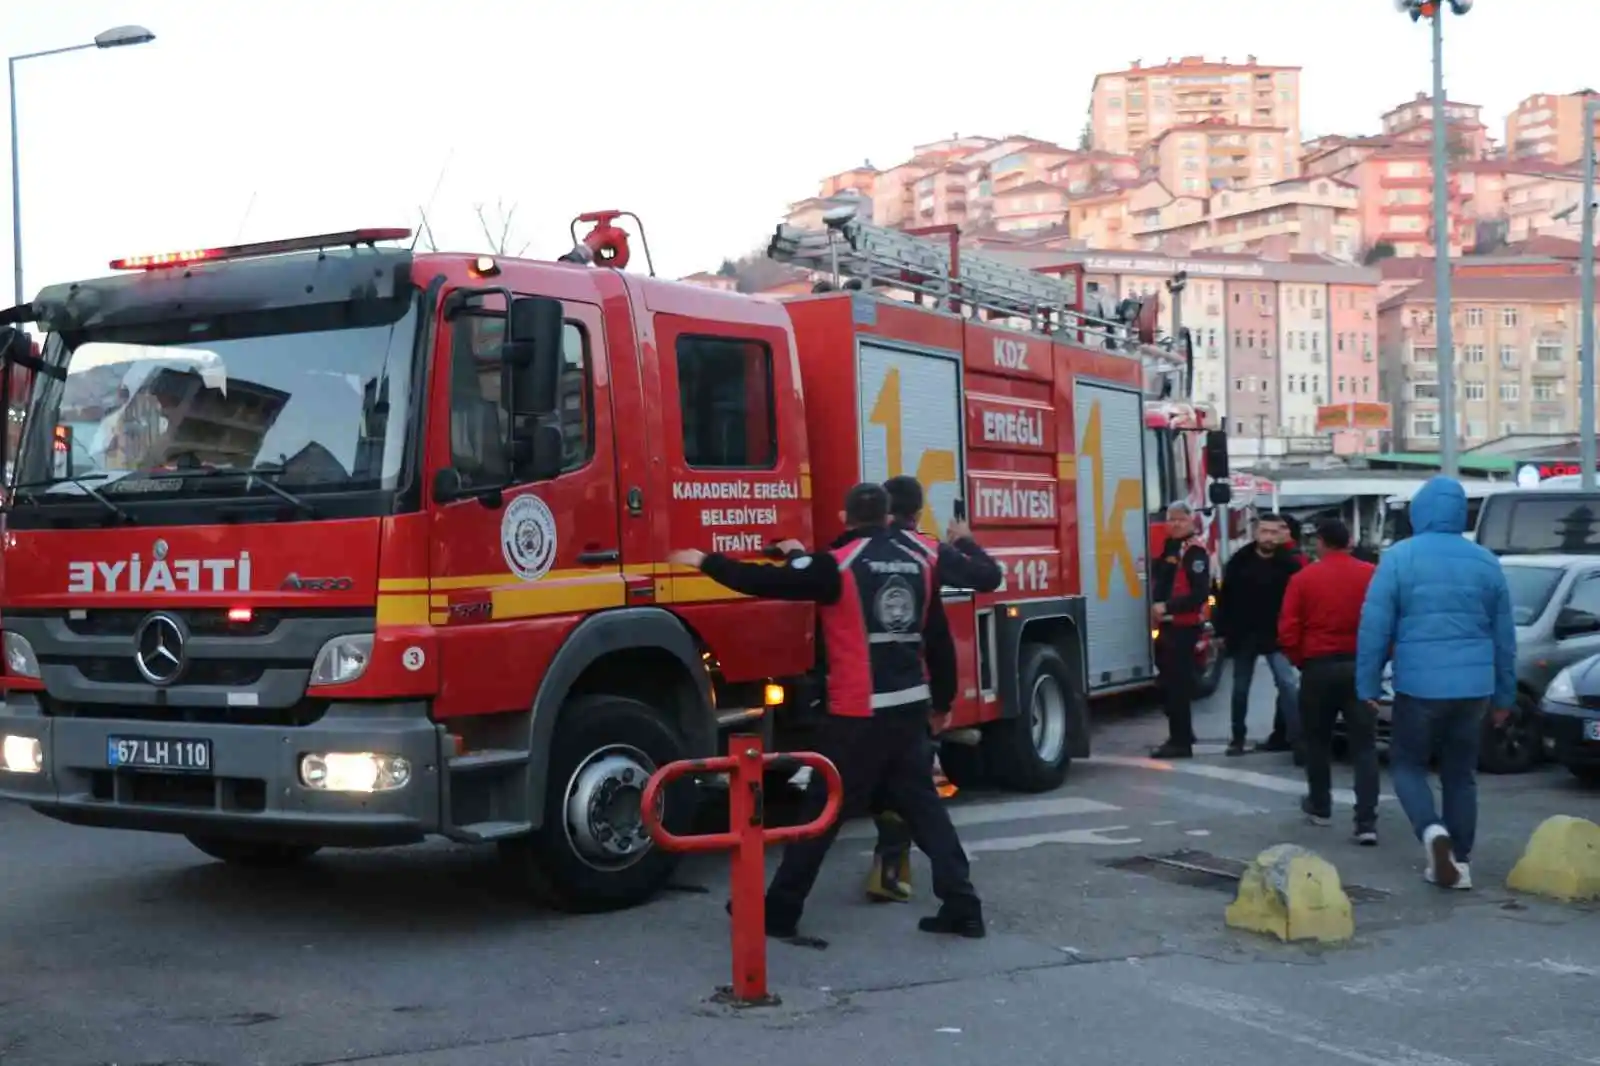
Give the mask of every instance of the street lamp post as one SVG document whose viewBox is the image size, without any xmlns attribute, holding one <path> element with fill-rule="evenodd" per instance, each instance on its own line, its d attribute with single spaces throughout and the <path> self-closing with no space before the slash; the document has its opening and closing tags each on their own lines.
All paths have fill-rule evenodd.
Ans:
<svg viewBox="0 0 1600 1066">
<path fill-rule="evenodd" d="M 155 35 L 143 26 L 127 25 L 112 28 L 99 34 L 90 42 L 18 55 L 10 57 L 8 63 L 11 147 L 13 255 L 14 261 L 14 303 L 19 306 L 25 302 L 23 275 L 18 118 L 16 69 L 18 63 L 24 60 L 94 48 L 105 49 L 142 44 L 154 40 Z"/>
<path fill-rule="evenodd" d="M 1600 98 L 1590 96 L 1585 99 L 1582 143 L 1584 155 L 1580 237 L 1581 334 L 1580 343 L 1580 431 L 1581 487 L 1588 492 L 1596 487 L 1596 393 L 1595 310 L 1596 288 L 1595 272 L 1596 162 L 1593 126 L 1600 117 Z"/>
<path fill-rule="evenodd" d="M 1446 4 L 1457 15 L 1465 15 L 1472 7 L 1472 0 L 1395 0 L 1396 8 L 1414 20 L 1429 19 L 1432 36 L 1433 86 L 1432 111 L 1434 230 L 1435 242 L 1437 349 L 1438 353 L 1440 408 L 1441 473 L 1458 476 L 1454 381 L 1455 357 L 1451 317 L 1450 216 L 1449 208 L 1446 100 L 1443 77 L 1443 21 Z"/>
</svg>

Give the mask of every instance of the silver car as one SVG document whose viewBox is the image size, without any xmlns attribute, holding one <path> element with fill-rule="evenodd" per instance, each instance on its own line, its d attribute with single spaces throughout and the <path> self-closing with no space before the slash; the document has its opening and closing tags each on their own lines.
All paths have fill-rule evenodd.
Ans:
<svg viewBox="0 0 1600 1066">
<path fill-rule="evenodd" d="M 1551 679 L 1569 664 L 1600 652 L 1600 556 L 1544 554 L 1500 558 L 1511 595 L 1513 618 L 1516 625 L 1518 697 L 1510 719 L 1501 727 L 1486 717 L 1479 769 L 1491 774 L 1520 773 L 1531 769 L 1541 759 L 1543 744 L 1538 716 L 1538 702 Z M 1391 707 L 1390 670 L 1386 666 L 1378 732 L 1381 741 L 1389 739 Z"/>
</svg>

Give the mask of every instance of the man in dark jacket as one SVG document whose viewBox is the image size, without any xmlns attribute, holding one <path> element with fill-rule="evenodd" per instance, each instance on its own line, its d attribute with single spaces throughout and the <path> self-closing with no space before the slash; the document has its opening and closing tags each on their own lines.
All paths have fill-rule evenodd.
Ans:
<svg viewBox="0 0 1600 1066">
<path fill-rule="evenodd" d="M 925 499 L 923 489 L 917 478 L 901 474 L 883 482 L 889 499 L 890 525 L 926 553 L 935 564 L 938 586 L 980 592 L 993 592 L 1003 584 L 1003 573 L 999 565 L 974 540 L 966 523 L 952 518 L 947 528 L 946 542 L 919 531 Z M 881 796 L 872 811 L 878 834 L 866 892 L 874 901 L 907 902 L 912 897 L 911 837 L 903 819 L 886 805 Z M 951 703 L 935 703 L 936 717 L 930 736 L 942 731 Z M 936 766 L 937 754 L 930 754 L 930 762 Z M 937 751 L 937 741 L 931 747 Z"/>
<path fill-rule="evenodd" d="M 1348 527 L 1335 517 L 1317 522 L 1318 560 L 1301 570 L 1290 580 L 1279 619 L 1278 646 L 1301 673 L 1299 709 L 1308 788 L 1301 807 L 1313 825 L 1328 825 L 1331 818 L 1331 757 L 1334 722 L 1344 718 L 1355 779 L 1355 839 L 1360 845 L 1375 846 L 1379 779 L 1375 709 L 1356 700 L 1355 664 L 1362 607 L 1375 567 L 1352 557 Z"/>
<path fill-rule="evenodd" d="M 1290 662 L 1279 652 L 1277 641 L 1279 615 L 1288 583 L 1300 567 L 1284 547 L 1289 541 L 1289 527 L 1280 515 L 1268 511 L 1257 518 L 1254 546 L 1238 552 L 1227 562 L 1218 594 L 1214 623 L 1232 661 L 1231 740 L 1226 753 L 1231 756 L 1244 755 L 1247 745 L 1249 698 L 1258 659 L 1266 659 L 1277 690 L 1274 732 L 1259 750 L 1277 751 L 1286 749 L 1295 732 L 1297 684 Z"/>
<path fill-rule="evenodd" d="M 1157 630 L 1156 649 L 1161 688 L 1169 727 L 1169 739 L 1151 753 L 1156 759 L 1184 759 L 1193 757 L 1192 699 L 1195 680 L 1195 653 L 1205 605 L 1211 589 L 1209 552 L 1196 534 L 1194 513 L 1190 505 L 1179 500 L 1167 508 L 1167 537 L 1151 568 L 1152 622 Z"/>
<path fill-rule="evenodd" d="M 827 660 L 827 716 L 817 748 L 837 765 L 844 784 L 844 815 L 863 812 L 880 786 L 887 791 L 889 804 L 906 819 L 917 846 L 928 856 L 933 869 L 933 890 L 942 902 L 939 912 L 918 922 L 922 931 L 977 937 L 986 935 L 980 901 L 971 883 L 968 860 L 948 814 L 934 788 L 928 761 L 927 730 L 937 686 L 953 693 L 957 671 L 953 655 L 934 657 L 934 642 L 925 639 L 943 617 L 932 567 L 921 553 L 906 551 L 902 536 L 887 526 L 887 494 L 880 485 L 864 484 L 851 489 L 846 502 L 846 523 L 860 534 L 837 548 L 791 558 L 786 566 L 766 566 L 693 550 L 670 553 L 671 563 L 695 567 L 728 588 L 756 597 L 815 602 Z M 766 894 L 766 931 L 774 937 L 793 937 L 807 897 L 841 824 L 838 819 L 823 836 L 789 845 Z M 818 817 L 826 804 L 826 785 L 821 775 L 810 776 L 800 821 Z"/>
</svg>

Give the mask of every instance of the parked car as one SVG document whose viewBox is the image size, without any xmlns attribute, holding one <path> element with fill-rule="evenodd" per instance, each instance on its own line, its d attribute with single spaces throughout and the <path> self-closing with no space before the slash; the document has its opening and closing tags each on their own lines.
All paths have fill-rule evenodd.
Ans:
<svg viewBox="0 0 1600 1066">
<path fill-rule="evenodd" d="M 1540 727 L 1552 758 L 1586 783 L 1600 786 L 1600 655 L 1593 655 L 1570 665 L 1556 673 L 1545 692 L 1539 708 Z"/>
<path fill-rule="evenodd" d="M 1526 556 L 1504 556 L 1501 560 L 1511 595 L 1513 616 L 1517 629 L 1517 704 L 1508 720 L 1500 726 L 1485 718 L 1479 769 L 1492 774 L 1523 773 L 1533 768 L 1543 756 L 1545 743 L 1541 730 L 1540 700 L 1551 680 L 1566 666 L 1600 652 L 1600 556 L 1543 554 Z M 1391 676 L 1386 667 L 1378 728 L 1379 743 L 1387 745 L 1392 711 Z"/>
</svg>

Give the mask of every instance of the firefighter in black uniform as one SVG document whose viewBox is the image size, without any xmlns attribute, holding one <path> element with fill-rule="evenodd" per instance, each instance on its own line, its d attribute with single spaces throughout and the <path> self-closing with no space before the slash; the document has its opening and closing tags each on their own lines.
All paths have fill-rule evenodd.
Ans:
<svg viewBox="0 0 1600 1066">
<path fill-rule="evenodd" d="M 908 475 L 898 475 L 883 482 L 889 498 L 890 525 L 935 559 L 937 586 L 982 592 L 993 592 L 1004 583 L 999 565 L 977 544 L 965 522 L 954 518 L 948 526 L 948 541 L 941 541 L 918 530 L 924 503 L 924 491 L 918 479 Z M 912 896 L 911 839 L 902 817 L 888 809 L 881 795 L 875 798 L 873 816 L 879 834 L 865 892 L 874 901 L 907 902 Z M 942 729 L 951 705 L 935 703 L 935 726 L 930 731 L 930 738 Z M 933 742 L 930 763 L 936 758 L 937 742 Z"/>
<path fill-rule="evenodd" d="M 793 557 L 782 567 L 740 562 L 719 554 L 684 551 L 669 556 L 675 564 L 695 566 L 722 585 L 755 597 L 816 602 L 827 662 L 827 713 L 818 748 L 837 765 L 844 784 L 844 817 L 864 812 L 881 786 L 888 805 L 903 816 L 917 845 L 929 858 L 940 911 L 919 921 L 922 931 L 980 937 L 986 935 L 980 901 L 971 883 L 968 859 L 934 786 L 928 760 L 928 723 L 936 693 L 948 701 L 955 688 L 954 644 L 932 632 L 944 624 L 933 568 L 922 553 L 907 551 L 902 534 L 887 527 L 888 495 L 880 484 L 861 484 L 846 499 L 846 524 L 858 534 L 836 548 Z M 789 845 L 766 894 L 766 931 L 773 937 L 794 937 L 806 900 L 843 818 L 820 837 Z M 807 787 L 801 821 L 819 816 L 827 800 L 823 776 L 813 773 Z"/>
<path fill-rule="evenodd" d="M 1157 759 L 1191 758 L 1193 754 L 1192 700 L 1195 681 L 1195 655 L 1205 605 L 1210 591 L 1210 558 L 1205 546 L 1196 535 L 1194 510 L 1185 502 L 1175 502 L 1167 509 L 1167 537 L 1153 565 L 1151 578 L 1152 622 L 1157 628 L 1156 653 L 1165 710 L 1169 725 L 1169 739 L 1151 753 Z"/>
</svg>

